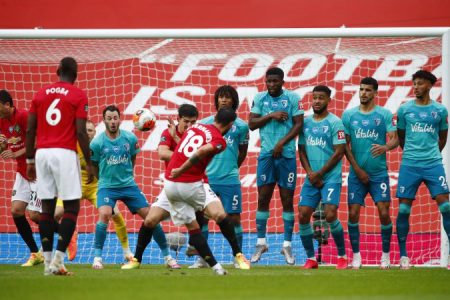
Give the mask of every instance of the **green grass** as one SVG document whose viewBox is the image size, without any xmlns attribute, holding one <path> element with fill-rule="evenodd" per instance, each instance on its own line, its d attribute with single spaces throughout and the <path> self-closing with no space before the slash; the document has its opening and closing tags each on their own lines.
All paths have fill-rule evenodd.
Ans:
<svg viewBox="0 0 450 300">
<path fill-rule="evenodd" d="M 104 270 L 93 270 L 87 265 L 67 265 L 76 274 L 72 277 L 54 276 L 43 276 L 43 265 L 30 268 L 22 268 L 16 265 L 0 265 L 0 299 L 75 299 L 79 300 L 96 299 L 122 299 L 180 300 L 219 299 L 233 300 L 240 299 L 278 299 L 282 300 L 295 299 L 401 299 L 450 299 L 450 271 L 440 268 L 417 268 L 406 271 L 395 269 L 384 271 L 373 268 L 338 271 L 333 268 L 323 267 L 317 270 L 302 270 L 297 267 L 282 266 L 278 267 L 255 266 L 250 271 L 236 270 L 227 265 L 229 276 L 217 276 L 209 269 L 190 270 L 185 267 L 181 270 L 169 270 L 162 266 L 145 265 L 139 270 L 122 271 L 118 265 L 107 265 Z"/>
</svg>

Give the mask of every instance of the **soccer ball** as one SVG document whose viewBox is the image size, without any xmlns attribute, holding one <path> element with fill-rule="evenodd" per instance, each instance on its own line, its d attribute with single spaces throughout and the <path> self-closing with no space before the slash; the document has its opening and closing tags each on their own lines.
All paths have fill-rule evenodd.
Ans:
<svg viewBox="0 0 450 300">
<path fill-rule="evenodd" d="M 152 130 L 155 126 L 156 120 L 155 114 L 149 109 L 145 108 L 142 108 L 135 112 L 133 116 L 133 122 L 134 126 L 137 130 L 144 131 L 148 131 Z"/>
</svg>

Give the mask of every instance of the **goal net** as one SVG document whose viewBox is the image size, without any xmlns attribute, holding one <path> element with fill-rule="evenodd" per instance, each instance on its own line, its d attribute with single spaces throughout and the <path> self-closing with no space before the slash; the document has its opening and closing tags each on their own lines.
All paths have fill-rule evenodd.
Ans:
<svg viewBox="0 0 450 300">
<path fill-rule="evenodd" d="M 66 56 L 73 56 L 79 63 L 79 74 L 76 85 L 87 92 L 90 107 L 89 117 L 97 126 L 97 134 L 104 130 L 101 112 L 106 105 L 115 104 L 122 110 L 122 129 L 133 130 L 131 119 L 134 112 L 141 107 L 151 108 L 157 116 L 156 128 L 150 133 L 135 132 L 139 138 L 143 151 L 138 156 L 135 169 L 136 181 L 151 203 L 161 191 L 164 165 L 159 159 L 156 151 L 161 132 L 167 127 L 167 117 L 176 115 L 177 107 L 184 102 L 194 104 L 200 111 L 200 119 L 215 114 L 213 95 L 218 86 L 229 84 L 236 88 L 240 96 L 239 117 L 247 121 L 254 96 L 265 89 L 265 71 L 273 65 L 285 70 L 285 88 L 297 92 L 301 97 L 306 114 L 311 114 L 311 90 L 315 85 L 322 84 L 329 86 L 333 92 L 329 110 L 340 117 L 345 110 L 359 104 L 358 90 L 361 77 L 371 76 L 377 79 L 380 85 L 376 102 L 395 114 L 400 104 L 413 97 L 411 75 L 420 68 L 434 73 L 439 80 L 432 89 L 432 99 L 442 102 L 443 69 L 442 35 L 370 36 L 370 29 L 367 36 L 290 37 L 246 38 L 213 37 L 201 38 L 110 38 L 79 38 L 57 38 L 0 39 L 0 88 L 11 92 L 16 107 L 27 110 L 35 92 L 44 85 L 57 81 L 56 70 L 59 60 Z M 436 265 L 440 263 L 443 241 L 438 209 L 425 187 L 421 186 L 411 212 L 408 248 L 412 263 L 418 265 Z M 0 179 L 3 183 L 0 189 L 0 214 L 3 220 L 0 225 L 0 263 L 22 263 L 30 253 L 17 233 L 10 212 L 12 187 L 15 174 L 15 163 L 1 159 Z M 242 223 L 244 231 L 243 251 L 248 257 L 252 254 L 256 240 L 255 216 L 257 207 L 256 168 L 260 147 L 258 130 L 251 132 L 247 158 L 240 169 L 243 197 Z M 377 265 L 381 256 L 380 222 L 373 202 L 369 197 L 361 211 L 361 254 L 365 265 Z M 259 264 L 286 264 L 280 252 L 283 241 L 282 208 L 277 187 L 271 203 L 268 231 L 269 252 L 263 255 Z M 79 233 L 77 263 L 91 263 L 93 259 L 94 229 L 98 217 L 96 210 L 89 202 L 83 200 L 77 227 Z M 217 226 L 210 222 L 209 244 L 220 262 L 232 263 L 231 250 Z M 293 249 L 297 264 L 303 264 L 306 257 L 298 232 L 297 205 L 305 174 L 298 161 L 298 178 L 294 201 L 296 223 L 293 240 Z M 390 214 L 394 224 L 398 209 L 398 202 L 395 196 L 401 152 L 397 149 L 388 154 L 392 202 Z M 111 223 L 104 250 L 104 262 L 123 263 L 123 254 Z M 119 206 L 126 220 L 131 248 L 134 253 L 138 231 L 142 221 L 128 212 L 122 202 Z M 348 162 L 344 161 L 343 186 L 339 211 L 339 217 L 347 233 L 347 188 Z M 332 264 L 336 262 L 336 249 L 330 236 L 328 245 L 322 245 L 322 262 Z M 143 263 L 162 263 L 162 255 L 153 241 L 144 255 Z M 391 262 L 398 263 L 399 255 L 394 226 L 391 249 Z M 165 232 L 185 232 L 170 222 L 163 222 Z M 177 256 L 182 264 L 190 264 L 194 260 L 184 255 L 185 246 Z M 346 234 L 347 252 L 351 259 L 351 248 Z M 34 234 L 39 245 L 39 234 Z M 33 225 L 33 230 L 38 233 L 37 226 Z"/>
</svg>

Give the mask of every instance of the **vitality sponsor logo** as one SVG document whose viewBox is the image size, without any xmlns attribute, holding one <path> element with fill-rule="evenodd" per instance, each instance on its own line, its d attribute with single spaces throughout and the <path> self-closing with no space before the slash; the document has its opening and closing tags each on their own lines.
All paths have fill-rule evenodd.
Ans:
<svg viewBox="0 0 450 300">
<path fill-rule="evenodd" d="M 308 136 L 307 141 L 307 145 L 312 146 L 317 146 L 323 149 L 324 148 L 325 148 L 327 143 L 326 142 L 322 137 L 318 138 L 319 137 L 313 138 L 312 136 Z"/>
<path fill-rule="evenodd" d="M 432 124 L 424 124 L 417 122 L 413 124 L 411 124 L 411 130 L 412 132 L 423 133 L 435 133 L 435 129 Z"/>
<path fill-rule="evenodd" d="M 107 165 L 113 165 L 124 164 L 128 163 L 128 157 L 125 153 L 123 156 L 120 156 L 116 157 L 115 155 L 111 155 L 106 161 Z"/>
<path fill-rule="evenodd" d="M 373 129 L 371 130 L 363 130 L 362 128 L 358 128 L 355 132 L 355 134 L 356 138 L 361 139 L 369 138 L 370 139 L 378 139 L 379 135 L 379 133 Z"/>
</svg>

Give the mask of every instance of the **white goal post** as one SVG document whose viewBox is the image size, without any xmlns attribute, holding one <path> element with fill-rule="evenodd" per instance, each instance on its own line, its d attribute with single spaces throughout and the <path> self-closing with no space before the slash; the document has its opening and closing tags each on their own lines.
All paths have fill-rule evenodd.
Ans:
<svg viewBox="0 0 450 300">
<path fill-rule="evenodd" d="M 335 64 L 341 69 L 329 72 L 335 74 L 333 81 L 335 83 L 334 94 L 343 86 L 341 82 L 355 82 L 357 75 L 372 74 L 383 74 L 387 78 L 391 78 L 394 86 L 397 80 L 389 73 L 380 69 L 384 61 L 381 59 L 368 62 L 366 67 L 360 62 L 368 57 L 386 55 L 387 47 L 380 50 L 381 55 L 370 49 L 377 48 L 381 39 L 392 39 L 392 54 L 387 54 L 393 59 L 398 55 L 403 55 L 405 61 L 415 61 L 417 52 L 425 51 L 428 42 L 441 47 L 440 54 L 440 62 L 433 63 L 434 70 L 438 72 L 441 82 L 439 96 L 442 103 L 450 110 L 450 27 L 413 27 L 409 28 L 271 28 L 245 29 L 31 29 L 27 30 L 17 29 L 0 29 L 0 66 L 6 67 L 0 73 L 1 82 L 0 89 L 7 87 L 20 95 L 19 99 L 23 108 L 29 103 L 30 97 L 41 85 L 54 81 L 51 75 L 55 72 L 50 67 L 58 63 L 57 55 L 60 58 L 67 55 L 74 56 L 80 63 L 99 64 L 101 68 L 108 66 L 110 73 L 101 78 L 99 85 L 108 84 L 117 85 L 117 81 L 124 82 L 118 93 L 124 90 L 131 95 L 123 104 L 125 116 L 146 104 L 148 99 L 157 95 L 162 98 L 166 97 L 172 106 L 166 106 L 159 100 L 155 100 L 151 103 L 160 116 L 174 114 L 174 104 L 179 104 L 191 94 L 193 100 L 196 96 L 211 97 L 211 91 L 203 91 L 192 82 L 188 81 L 191 86 L 184 89 L 177 89 L 176 82 L 181 82 L 196 72 L 212 72 L 213 68 L 206 64 L 202 64 L 201 60 L 214 62 L 220 61 L 221 65 L 232 66 L 237 61 L 242 64 L 233 69 L 233 74 L 223 69 L 202 78 L 200 85 L 211 85 L 214 89 L 221 83 L 237 84 L 244 82 L 243 86 L 238 90 L 241 98 L 251 103 L 250 95 L 254 95 L 252 83 L 263 89 L 262 79 L 256 75 L 252 82 L 241 80 L 244 76 L 251 77 L 255 69 L 246 64 L 255 64 L 264 69 L 276 62 L 291 69 L 289 84 L 301 94 L 305 94 L 307 89 L 302 89 L 302 84 L 296 84 L 295 79 L 304 80 L 308 86 L 318 82 L 326 85 L 327 75 L 319 75 L 317 80 L 301 72 L 306 65 L 312 73 L 315 66 L 300 61 L 299 56 L 318 63 L 317 72 L 321 72 L 320 67 L 325 68 L 330 56 L 344 61 Z M 172 78 L 163 84 L 158 78 L 154 79 L 157 83 L 155 87 L 144 79 L 136 79 L 136 85 L 143 85 L 139 88 L 129 87 L 125 80 L 134 74 L 134 63 L 127 66 L 117 66 L 112 63 L 115 59 L 114 55 L 118 55 L 118 60 L 138 59 L 152 65 L 141 77 L 158 75 L 158 66 L 166 67 Z M 283 42 L 291 40 L 297 41 L 303 39 L 312 45 L 310 49 L 306 46 L 297 57 L 294 50 L 288 53 L 291 60 L 279 58 L 275 54 L 265 55 L 264 49 L 270 49 L 270 43 Z M 182 55 L 194 61 L 194 66 L 187 65 L 187 60 L 178 61 L 178 54 L 165 53 L 158 56 L 158 52 L 175 40 L 181 40 L 180 45 L 184 47 L 181 51 Z M 440 228 L 440 266 L 447 266 L 449 242 L 443 228 Z M 91 95 L 98 96 L 92 83 L 98 77 L 90 77 L 93 71 L 88 67 L 80 80 L 85 80 L 82 87 Z M 159 165 L 151 162 L 152 158 L 148 156 L 142 160 L 152 169 L 147 172 L 151 182 L 158 184 Z M 43 76 L 39 83 L 31 84 L 33 91 L 26 87 L 22 87 L 19 81 L 23 79 L 26 84 L 35 80 L 36 70 L 48 69 L 49 75 Z M 247 51 L 252 54 L 230 62 L 240 50 L 234 49 L 250 49 L 247 40 L 261 40 L 259 45 Z M 401 95 L 406 96 L 408 91 L 400 88 L 393 93 L 399 93 L 387 100 L 386 104 L 394 111 L 399 104 L 398 99 Z M 442 151 L 447 180 L 450 176 L 449 143 Z M 116 51 L 107 47 L 120 47 L 122 40 L 131 40 L 133 44 L 139 46 L 135 52 L 129 50 L 134 45 L 128 45 L 122 50 Z M 157 140 L 156 133 L 145 141 L 144 147 L 149 151 L 154 151 Z M 1 216 L 9 218 L 8 200 L 0 200 Z M 255 232 L 253 213 L 246 214 L 248 224 L 244 228 L 250 232 Z M 11 180 L 14 166 L 7 164 L 1 178 Z M 109 77 L 117 78 L 117 68 L 124 68 L 127 74 L 119 80 L 108 83 Z M 14 232 L 13 222 L 0 226 L 0 234 Z M 341 111 L 356 99 L 354 95 L 338 105 L 340 112 L 336 115 L 341 116 Z M 349 44 L 356 45 L 361 42 L 361 47 L 355 46 L 342 55 L 341 50 L 348 38 Z M 328 40 L 335 50 L 325 52 L 319 49 Z M 248 199 L 253 199 L 255 190 L 253 182 L 246 191 Z M 343 67 L 347 67 L 354 72 L 361 69 L 354 77 L 344 75 Z M 108 97 L 100 95 L 96 105 L 96 113 Z M 399 68 L 390 70 L 400 77 L 409 71 Z M 214 41 L 214 47 L 205 55 L 209 41 L 224 40 L 223 44 Z M 6 188 L 0 195 L 4 199 L 11 199 Z M 249 252 L 253 250 L 253 242 L 248 242 L 244 248 Z M 321 57 L 311 54 L 313 47 L 318 47 Z M 143 42 L 149 39 L 156 40 L 155 44 L 149 47 Z M 438 263 L 429 261 L 425 258 L 419 261 L 429 266 Z M 361 64 L 356 65 L 349 63 L 348 54 Z M 416 52 L 409 52 L 412 44 L 419 44 Z M 201 107 L 208 107 L 212 113 L 211 103 L 202 102 Z M 158 84 L 163 85 L 166 90 L 157 93 Z M 189 55 L 189 51 L 199 49 L 197 56 Z M 253 166 L 243 180 L 250 180 Z M 131 121 L 125 121 L 122 126 L 130 128 Z M 231 55 L 222 55 L 221 49 L 226 49 Z M 162 119 L 159 124 L 161 131 L 165 126 Z M 394 196 L 392 206 L 399 206 Z M 345 93 L 355 92 L 349 86 Z M 133 230 L 138 231 L 139 221 L 134 226 Z M 167 65 L 175 65 L 176 73 Z M 394 233 L 392 244 L 396 244 L 397 240 Z M 24 77 L 10 73 L 19 74 L 24 69 Z M 148 179 L 137 182 L 142 186 Z M 60 47 L 65 47 L 65 40 L 70 41 L 65 49 Z M 153 188 L 149 189 L 153 197 L 155 193 Z M 85 40 L 91 47 L 83 46 Z M 12 260 L 22 255 L 14 254 Z M 103 41 L 108 41 L 107 45 L 100 45 Z M 35 67 L 42 62 L 44 67 Z M 258 149 L 256 140 L 253 149 Z M 422 229 L 417 229 L 418 234 L 422 234 Z M 298 48 L 300 43 L 292 46 Z M 100 124 L 97 129 L 103 130 Z M 339 216 L 347 216 L 343 212 Z M 376 264 L 373 260 L 368 264 Z M 293 203 L 298 203 L 298 197 Z M 38 59 L 42 54 L 43 60 Z M 145 138 L 140 134 L 139 139 Z M 95 120 L 100 121 L 98 115 Z M 439 43 L 433 40 L 440 39 Z M 248 112 L 248 107 L 243 111 Z M 281 242 L 276 238 L 277 243 Z"/>
</svg>

